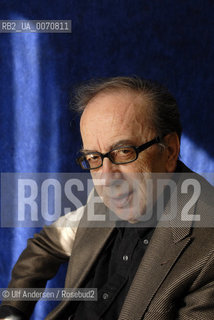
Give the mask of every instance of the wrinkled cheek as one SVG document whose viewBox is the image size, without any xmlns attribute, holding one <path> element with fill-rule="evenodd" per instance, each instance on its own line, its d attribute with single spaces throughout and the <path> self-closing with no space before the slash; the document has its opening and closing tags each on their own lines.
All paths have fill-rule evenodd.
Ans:
<svg viewBox="0 0 214 320">
<path fill-rule="evenodd" d="M 95 189 L 100 198 L 102 198 L 103 200 L 104 196 L 103 186 L 101 185 L 94 184 Z"/>
</svg>

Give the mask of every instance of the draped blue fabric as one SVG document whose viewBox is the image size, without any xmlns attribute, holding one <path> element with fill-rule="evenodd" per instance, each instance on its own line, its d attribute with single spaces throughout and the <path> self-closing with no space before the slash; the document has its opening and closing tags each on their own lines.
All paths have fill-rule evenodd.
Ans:
<svg viewBox="0 0 214 320">
<path fill-rule="evenodd" d="M 78 172 L 74 159 L 80 145 L 78 118 L 69 111 L 69 88 L 85 80 L 98 77 L 125 75 L 136 75 L 156 80 L 167 86 L 177 99 L 180 109 L 184 132 L 182 138 L 181 159 L 194 170 L 200 172 L 214 172 L 213 125 L 214 121 L 213 102 L 214 81 L 213 74 L 214 61 L 213 25 L 214 3 L 208 0 L 151 1 L 141 0 L 101 0 L 97 1 L 87 0 L 25 1 L 1 0 L 0 5 L 0 19 L 63 19 L 72 20 L 73 33 L 67 34 L 12 34 L 0 34 L 0 70 L 1 74 L 0 89 L 0 138 L 1 142 L 0 163 L 1 172 Z M 38 230 L 31 228 L 0 228 L 0 287 L 6 287 L 9 281 L 11 269 L 30 237 Z M 54 303 L 39 302 L 31 319 L 42 319 L 53 307 Z M 62 288 L 66 266 L 63 266 L 55 280 L 47 285 Z"/>
</svg>

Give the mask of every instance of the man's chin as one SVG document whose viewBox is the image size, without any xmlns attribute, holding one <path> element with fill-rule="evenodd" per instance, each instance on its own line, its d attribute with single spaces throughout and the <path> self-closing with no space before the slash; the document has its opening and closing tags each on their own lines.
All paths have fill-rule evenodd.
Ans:
<svg viewBox="0 0 214 320">
<path fill-rule="evenodd" d="M 142 203 L 143 202 L 134 201 L 134 197 L 133 192 L 129 194 L 128 193 L 127 197 L 110 198 L 108 197 L 104 198 L 104 196 L 102 199 L 105 205 L 109 208 L 111 212 L 113 212 L 112 220 L 116 221 L 119 220 L 127 221 L 131 223 L 136 223 L 141 220 L 142 216 L 141 212 L 143 212 Z"/>
<path fill-rule="evenodd" d="M 120 208 L 110 207 L 109 208 L 114 214 L 113 220 L 120 220 L 127 221 L 131 223 L 136 223 L 141 220 L 141 215 L 139 215 L 139 210 L 138 213 L 132 208 L 128 207 L 124 208 Z"/>
</svg>

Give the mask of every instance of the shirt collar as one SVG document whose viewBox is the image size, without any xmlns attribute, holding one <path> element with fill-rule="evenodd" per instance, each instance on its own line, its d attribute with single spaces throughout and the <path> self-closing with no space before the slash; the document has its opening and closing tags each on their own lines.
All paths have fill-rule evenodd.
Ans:
<svg viewBox="0 0 214 320">
<path fill-rule="evenodd" d="M 130 223 L 127 221 L 123 221 L 121 220 L 116 222 L 116 227 L 121 234 L 123 235 L 126 229 L 126 232 L 131 232 L 136 233 L 137 236 L 141 239 L 143 239 L 147 233 L 153 229 L 155 228 L 153 227 L 151 227 L 145 226 L 145 224 L 141 222 L 137 223 Z"/>
</svg>

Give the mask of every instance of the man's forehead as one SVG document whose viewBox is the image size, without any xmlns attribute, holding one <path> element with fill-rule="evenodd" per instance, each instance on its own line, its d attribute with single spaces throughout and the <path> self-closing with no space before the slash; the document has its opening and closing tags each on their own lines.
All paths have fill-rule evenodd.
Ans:
<svg viewBox="0 0 214 320">
<path fill-rule="evenodd" d="M 126 117 L 124 116 L 130 117 L 129 120 L 130 120 L 134 117 L 141 115 L 145 115 L 147 107 L 148 101 L 147 97 L 143 96 L 141 93 L 131 90 L 121 89 L 117 91 L 116 90 L 112 91 L 102 91 L 92 98 L 86 106 L 81 118 L 81 120 L 89 118 L 93 119 L 94 115 L 95 115 L 101 119 L 103 114 L 110 117 L 114 117 L 118 119 Z"/>
<path fill-rule="evenodd" d="M 126 144 L 129 145 L 135 145 L 140 144 L 148 127 L 148 120 L 144 110 L 144 104 L 148 102 L 143 101 L 142 97 L 134 92 L 121 91 L 119 92 L 110 92 L 97 96 L 97 99 L 92 99 L 85 109 L 82 116 L 80 125 L 81 133 L 84 149 L 91 150 L 98 150 L 102 152 L 107 152 L 122 140 L 128 140 Z"/>
</svg>

